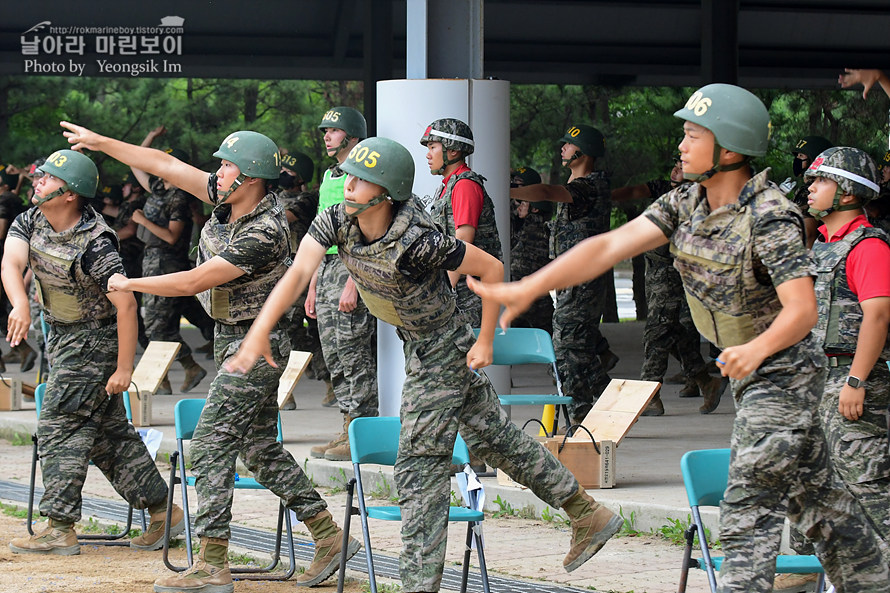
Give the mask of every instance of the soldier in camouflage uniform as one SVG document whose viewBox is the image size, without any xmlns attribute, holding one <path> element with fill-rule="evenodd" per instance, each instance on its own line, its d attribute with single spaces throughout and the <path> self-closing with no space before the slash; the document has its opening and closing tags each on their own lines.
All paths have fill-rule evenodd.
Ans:
<svg viewBox="0 0 890 593">
<path fill-rule="evenodd" d="M 831 142 L 823 137 L 814 135 L 801 138 L 789 152 L 794 157 L 792 169 L 795 177 L 801 178 L 816 156 L 832 146 Z M 802 181 L 797 184 L 789 198 L 800 210 L 804 217 L 807 241 L 807 247 L 811 248 L 818 235 L 817 229 L 818 223 L 808 211 L 808 184 Z"/>
<path fill-rule="evenodd" d="M 609 183 L 606 173 L 595 169 L 595 160 L 605 154 L 604 139 L 601 133 L 590 125 L 571 125 L 560 140 L 563 165 L 570 169 L 571 174 L 565 186 L 539 184 L 511 190 L 511 198 L 533 202 L 544 201 L 556 202 L 556 217 L 552 223 L 551 248 L 553 257 L 561 255 L 585 239 L 609 230 L 611 211 Z M 619 358 L 609 349 L 608 342 L 599 330 L 604 304 L 607 279 L 600 277 L 580 285 L 558 290 L 553 317 L 553 342 L 564 393 L 574 399 L 569 408 L 574 423 L 580 423 L 609 382 L 608 370 L 614 367 Z"/>
<path fill-rule="evenodd" d="M 775 565 L 785 515 L 815 543 L 816 551 L 832 583 L 841 591 L 890 592 L 890 569 L 880 550 L 884 545 L 854 499 L 833 472 L 817 411 L 824 384 L 826 359 L 818 340 L 809 332 L 818 318 L 812 277 L 815 273 L 804 244 L 802 217 L 767 178 L 768 169 L 754 176 L 747 160 L 766 154 L 770 124 L 767 110 L 755 95 L 732 85 L 714 84 L 698 89 L 675 115 L 684 120 L 684 138 L 679 146 L 685 179 L 692 181 L 659 198 L 644 214 L 616 230 L 588 240 L 544 270 L 514 285 L 474 286 L 481 295 L 506 305 L 503 325 L 547 289 L 585 281 L 631 255 L 670 242 L 696 326 L 705 337 L 723 349 L 717 362 L 724 376 L 730 377 L 737 410 L 732 433 L 728 485 L 720 508 L 720 538 L 725 556 L 721 569 L 721 592 L 765 593 L 772 591 Z"/>
<path fill-rule="evenodd" d="M 289 224 L 291 251 L 295 255 L 300 242 L 318 211 L 319 195 L 317 191 L 309 191 L 307 187 L 314 174 L 314 164 L 310 157 L 302 153 L 296 152 L 282 155 L 278 197 L 283 207 Z M 325 381 L 327 388 L 327 395 L 321 404 L 327 407 L 336 405 L 336 399 L 324 359 L 319 338 L 317 320 L 305 316 L 305 295 L 302 295 L 296 302 L 291 314 L 292 321 L 290 337 L 292 349 L 313 353 L 309 368 L 316 379 Z"/>
<path fill-rule="evenodd" d="M 202 543 L 199 558 L 186 572 L 156 580 L 154 590 L 158 593 L 198 591 L 233 592 L 233 586 L 227 560 L 236 459 L 239 455 L 258 482 L 276 494 L 304 522 L 315 540 L 316 554 L 310 567 L 295 579 L 299 586 L 314 586 L 330 576 L 338 567 L 343 535 L 300 466 L 277 439 L 277 386 L 290 351 L 286 322 L 273 328 L 274 355 L 245 374 L 223 371 L 222 364 L 235 353 L 272 288 L 291 263 L 287 221 L 280 203 L 272 191 L 280 170 L 278 147 L 267 136 L 251 131 L 232 132 L 213 155 L 222 161 L 216 174 L 205 173 L 162 152 L 117 141 L 66 122 L 68 141 L 79 147 L 100 150 L 121 161 L 167 179 L 185 191 L 215 206 L 210 218 L 202 230 L 196 269 L 161 276 L 129 279 L 116 274 L 109 282 L 111 289 L 177 296 L 198 294 L 202 306 L 215 321 L 214 352 L 219 371 L 210 386 L 206 403 L 189 448 L 199 505 L 194 524 Z M 348 544 L 348 556 L 354 555 L 361 546 L 353 539 Z"/>
<path fill-rule="evenodd" d="M 337 256 L 337 246 L 332 246 L 328 251 L 310 285 L 305 304 L 307 317 L 317 317 L 322 349 L 340 411 L 344 419 L 343 430 L 328 443 L 311 447 L 310 456 L 338 461 L 350 460 L 350 452 L 347 430 L 349 422 L 355 417 L 373 417 L 378 415 L 378 394 L 376 354 L 376 321 L 367 308 L 341 260 Z M 327 170 L 319 190 L 319 212 L 341 202 L 346 176 L 339 167 L 359 140 L 367 136 L 367 127 L 363 115 L 354 108 L 337 106 L 325 113 L 318 127 L 324 134 L 324 140 L 328 156 L 336 159 L 337 163 Z"/>
<path fill-rule="evenodd" d="M 549 247 L 550 225 L 553 212 L 552 204 L 548 202 L 531 202 L 520 201 L 516 207 L 516 215 L 511 226 L 511 252 L 510 273 L 511 279 L 515 281 L 538 270 L 550 261 Z M 513 327 L 527 327 L 543 329 L 552 335 L 553 301 L 549 294 L 535 302 L 531 308 L 513 323 Z M 511 172 L 511 188 L 541 183 L 541 176 L 532 169 L 523 167 Z"/>
<path fill-rule="evenodd" d="M 680 392 L 680 397 L 697 397 L 701 392 L 705 400 L 699 411 L 705 415 L 715 410 L 729 381 L 711 376 L 701 353 L 700 335 L 694 324 L 686 301 L 681 278 L 674 267 L 674 259 L 667 244 L 645 252 L 645 291 L 648 308 L 643 340 L 644 356 L 640 380 L 662 382 L 668 366 L 668 357 L 672 354 L 679 360 L 686 384 Z M 669 192 L 683 181 L 682 164 L 677 160 L 670 174 L 670 180 L 652 180 L 644 184 L 612 190 L 612 201 L 622 202 L 649 198 L 653 200 Z M 664 405 L 659 391 L 641 415 L 648 416 L 660 416 L 664 414 Z"/>
<path fill-rule="evenodd" d="M 190 270 L 192 265 L 188 257 L 191 237 L 192 217 L 189 195 L 165 179 L 149 177 L 145 172 L 134 168 L 133 174 L 148 194 L 143 208 L 134 210 L 131 218 L 137 225 L 136 237 L 145 243 L 142 270 L 143 276 L 154 276 Z M 197 386 L 207 373 L 193 358 L 191 348 L 181 337 L 180 324 L 185 299 L 190 297 L 181 298 L 144 294 L 143 299 L 146 333 L 148 340 L 179 342 L 181 345 L 176 358 L 185 370 L 185 379 L 180 389 L 184 394 Z M 165 131 L 163 126 L 150 131 L 141 146 L 149 147 L 154 139 Z M 187 155 L 182 150 L 168 150 L 174 158 L 187 162 Z M 166 377 L 158 393 L 171 393 L 169 382 Z"/>
<path fill-rule="evenodd" d="M 52 367 L 36 431 L 45 491 L 40 502 L 40 513 L 50 518 L 46 529 L 29 537 L 14 539 L 9 545 L 14 553 L 73 555 L 81 553 L 73 525 L 81 518 L 82 491 L 90 460 L 100 469 L 117 491 L 134 507 L 151 511 L 152 528 L 130 542 L 133 548 L 149 550 L 162 546 L 166 514 L 167 487 L 139 435 L 127 420 L 121 395 L 130 385 L 136 345 L 136 303 L 132 295 L 105 291 L 110 276 L 123 272 L 115 234 L 85 200 L 95 197 L 99 172 L 90 158 L 69 149 L 52 153 L 39 170 L 44 174 L 35 184 L 34 207 L 18 216 L 8 234 L 2 266 L 2 279 L 13 305 L 8 324 L 8 340 L 15 345 L 27 335 L 31 320 L 22 274 L 29 265 L 33 272 L 49 329 L 47 349 Z M 174 508 L 172 535 L 184 531 L 182 509 Z"/>
<path fill-rule="evenodd" d="M 498 259 L 502 260 L 502 248 L 496 224 L 494 206 L 484 187 L 485 178 L 469 169 L 465 159 L 474 152 L 475 146 L 472 132 L 466 123 L 452 118 L 437 119 L 427 127 L 419 143 L 428 149 L 427 156 L 431 174 L 443 176 L 443 186 L 434 197 L 431 206 L 431 216 L 448 234 L 478 247 Z M 449 272 L 449 278 L 456 292 L 458 308 L 472 327 L 479 327 L 481 320 L 481 299 L 467 288 L 465 280 L 453 272 Z"/>
<path fill-rule="evenodd" d="M 863 508 L 884 542 L 890 544 L 890 443 L 887 432 L 890 421 L 890 376 L 887 365 L 890 355 L 887 327 L 890 322 L 890 237 L 867 222 L 862 209 L 864 204 L 877 196 L 879 191 L 875 164 L 865 152 L 854 148 L 842 147 L 825 150 L 813 161 L 805 176 L 810 185 L 810 214 L 825 224 L 819 229 L 825 241 L 816 241 L 813 250 L 818 274 L 815 287 L 819 310 L 819 321 L 814 332 L 828 355 L 829 365 L 825 388 L 820 405 L 820 415 L 834 469 Z"/>
<path fill-rule="evenodd" d="M 401 505 L 403 550 L 400 559 L 401 584 L 406 592 L 438 591 L 444 565 L 450 485 L 448 471 L 457 431 L 486 461 L 502 469 L 549 504 L 566 510 L 573 524 L 572 548 L 563 565 L 571 572 L 596 553 L 619 528 L 622 520 L 587 496 L 570 472 L 543 447 L 508 420 L 487 377 L 472 370 L 491 364 L 497 306 L 483 301 L 483 324 L 477 341 L 471 328 L 456 310 L 456 300 L 445 272 L 451 270 L 493 281 L 503 279 L 503 265 L 480 249 L 442 232 L 411 194 L 415 166 L 408 150 L 386 138 L 370 138 L 358 144 L 341 167 L 350 175 L 345 188 L 345 201 L 319 214 L 302 243 L 295 262 L 270 297 L 236 357 L 230 363 L 231 370 L 248 370 L 261 357 L 271 357 L 269 333 L 307 283 L 327 247 L 334 244 L 373 314 L 395 326 L 404 346 L 406 377 L 402 394 L 400 415 L 402 426 L 395 475 Z"/>
</svg>

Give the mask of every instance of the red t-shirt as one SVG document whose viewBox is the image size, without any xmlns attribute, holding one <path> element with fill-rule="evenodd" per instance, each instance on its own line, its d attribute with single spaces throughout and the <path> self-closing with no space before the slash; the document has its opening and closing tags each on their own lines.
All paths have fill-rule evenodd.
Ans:
<svg viewBox="0 0 890 593">
<path fill-rule="evenodd" d="M 464 179 L 457 182 L 452 191 L 451 200 L 455 229 L 468 224 L 477 230 L 483 204 L 483 194 L 482 187 L 477 183 L 468 179 Z M 442 179 L 446 186 L 451 176 L 470 170 L 466 163 Z M 443 186 L 442 192 L 446 191 Z"/>
<path fill-rule="evenodd" d="M 860 302 L 877 297 L 890 297 L 890 246 L 876 237 L 864 240 L 857 244 L 847 257 L 846 268 L 848 285 L 855 294 Z M 872 226 L 864 215 L 860 215 L 842 227 L 830 238 L 826 236 L 827 230 L 825 224 L 818 229 L 828 242 L 836 242 L 861 226 Z"/>
</svg>

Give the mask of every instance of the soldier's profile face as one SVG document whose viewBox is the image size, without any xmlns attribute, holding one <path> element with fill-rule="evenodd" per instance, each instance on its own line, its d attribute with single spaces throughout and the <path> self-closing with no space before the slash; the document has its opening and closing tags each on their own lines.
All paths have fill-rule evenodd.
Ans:
<svg viewBox="0 0 890 593">
<path fill-rule="evenodd" d="M 437 141 L 431 141 L 427 143 L 427 149 L 428 149 L 426 157 L 430 170 L 442 169 L 444 163 L 443 148 L 442 143 Z"/>
<path fill-rule="evenodd" d="M 344 197 L 347 202 L 352 202 L 360 204 L 366 204 L 379 195 L 386 194 L 387 190 L 381 186 L 362 179 L 352 174 L 348 174 L 344 186 Z M 345 206 L 347 214 L 356 211 L 347 204 Z"/>
<path fill-rule="evenodd" d="M 50 174 L 42 174 L 36 181 L 34 184 L 34 196 L 31 200 L 36 200 L 36 198 L 41 198 L 61 188 L 65 183 L 64 181 Z"/>
<path fill-rule="evenodd" d="M 714 167 L 714 148 L 715 140 L 713 134 L 707 129 L 702 126 L 686 121 L 684 125 L 684 136 L 678 147 L 680 152 L 680 160 L 684 174 L 702 174 Z"/>
<path fill-rule="evenodd" d="M 835 181 L 822 177 L 815 177 L 809 187 L 808 203 L 810 207 L 819 210 L 826 210 L 832 208 L 837 185 Z"/>
<path fill-rule="evenodd" d="M 224 159 L 223 158 L 217 171 L 217 190 L 225 192 L 229 190 L 237 177 L 240 175 L 240 169 L 233 163 Z"/>
</svg>

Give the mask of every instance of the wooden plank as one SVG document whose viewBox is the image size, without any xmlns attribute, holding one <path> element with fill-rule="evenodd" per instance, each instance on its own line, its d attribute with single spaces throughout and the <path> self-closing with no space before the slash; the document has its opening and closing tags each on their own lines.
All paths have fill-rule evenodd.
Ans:
<svg viewBox="0 0 890 593">
<path fill-rule="evenodd" d="M 133 388 L 129 390 L 130 403 L 132 414 L 132 421 L 135 426 L 150 426 L 152 413 L 151 399 L 166 375 L 181 346 L 180 342 L 151 341 L 145 350 L 135 368 L 131 379 Z"/>
<path fill-rule="evenodd" d="M 661 384 L 659 382 L 647 381 L 613 379 L 607 387 L 583 421 L 582 425 L 593 433 L 594 437 L 597 441 L 613 441 L 617 447 L 657 392 Z"/>
<path fill-rule="evenodd" d="M 279 410 L 286 403 L 293 398 L 293 390 L 308 366 L 312 356 L 311 352 L 297 351 L 291 351 L 288 362 L 282 375 L 279 381 L 278 394 L 278 400 Z"/>
</svg>

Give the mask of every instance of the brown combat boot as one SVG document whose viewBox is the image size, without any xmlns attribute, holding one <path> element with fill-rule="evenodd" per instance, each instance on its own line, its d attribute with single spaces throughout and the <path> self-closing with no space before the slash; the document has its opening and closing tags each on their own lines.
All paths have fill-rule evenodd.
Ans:
<svg viewBox="0 0 890 593">
<path fill-rule="evenodd" d="M 348 426 L 351 421 L 351 417 L 344 415 L 343 439 L 341 441 L 333 445 L 326 450 L 324 454 L 324 459 L 331 461 L 347 461 L 351 460 L 351 451 L 348 436 Z"/>
<path fill-rule="evenodd" d="M 165 375 L 155 393 L 155 395 L 172 395 L 172 387 L 168 376 Z"/>
<path fill-rule="evenodd" d="M 334 392 L 332 384 L 330 380 L 325 381 L 327 389 L 326 394 L 324 398 L 320 404 L 324 407 L 333 407 L 337 405 L 337 401 L 336 396 Z"/>
<path fill-rule="evenodd" d="M 141 550 L 149 551 L 161 549 L 164 545 L 164 536 L 166 521 L 166 504 L 160 510 L 156 509 L 150 513 L 150 524 L 145 532 L 130 541 L 130 547 Z M 184 531 L 184 512 L 179 506 L 173 505 L 171 512 L 170 540 Z"/>
<path fill-rule="evenodd" d="M 180 359 L 180 363 L 185 371 L 185 379 L 181 387 L 181 392 L 186 393 L 197 386 L 207 374 L 206 370 L 195 362 L 191 355 L 188 355 Z"/>
<path fill-rule="evenodd" d="M 696 381 L 701 391 L 704 401 L 699 410 L 701 414 L 708 414 L 714 411 L 718 407 L 723 393 L 726 389 L 730 380 L 726 377 L 714 377 L 707 373 L 707 371 L 701 371 L 696 377 Z"/>
<path fill-rule="evenodd" d="M 189 569 L 182 573 L 157 579 L 154 584 L 154 592 L 159 593 L 233 593 L 234 587 L 228 565 L 227 556 L 228 540 L 215 538 L 201 537 L 201 550 L 197 560 Z"/>
<path fill-rule="evenodd" d="M 61 522 L 53 519 L 49 519 L 47 526 L 43 531 L 27 537 L 13 539 L 8 545 L 13 553 L 30 554 L 80 555 L 80 547 L 72 523 Z"/>
<path fill-rule="evenodd" d="M 341 558 L 343 534 L 341 529 L 335 524 L 329 511 L 324 510 L 312 517 L 303 521 L 312 535 L 315 547 L 315 553 L 311 564 L 304 572 L 296 577 L 296 586 L 310 587 L 318 585 L 336 572 L 339 568 Z M 347 561 L 361 549 L 361 544 L 351 536 L 347 542 L 346 557 Z"/>
<path fill-rule="evenodd" d="M 698 385 L 694 377 L 693 378 L 685 379 L 685 383 L 683 388 L 679 392 L 679 398 L 687 398 L 700 397 L 701 395 Z"/>
<path fill-rule="evenodd" d="M 347 429 L 349 416 L 344 414 L 344 429 L 331 441 L 322 445 L 317 445 L 310 448 L 310 455 L 314 458 L 325 458 L 325 454 L 327 450 L 333 447 L 338 446 L 345 442 L 348 442 L 348 435 L 346 431 Z"/>
<path fill-rule="evenodd" d="M 579 487 L 579 491 L 563 504 L 563 508 L 571 519 L 572 531 L 572 538 L 570 551 L 564 560 L 564 567 L 567 572 L 571 572 L 579 567 L 600 550 L 603 546 L 622 526 L 623 520 L 589 496 L 583 488 Z"/>
<path fill-rule="evenodd" d="M 660 389 L 640 415 L 645 416 L 662 416 L 665 412 L 664 406 L 660 396 Z"/>
<path fill-rule="evenodd" d="M 787 573 L 785 574 L 777 574 L 774 580 L 773 593 L 799 593 L 813 590 L 813 583 L 817 582 L 819 575 L 814 573 L 796 574 Z"/>
</svg>

